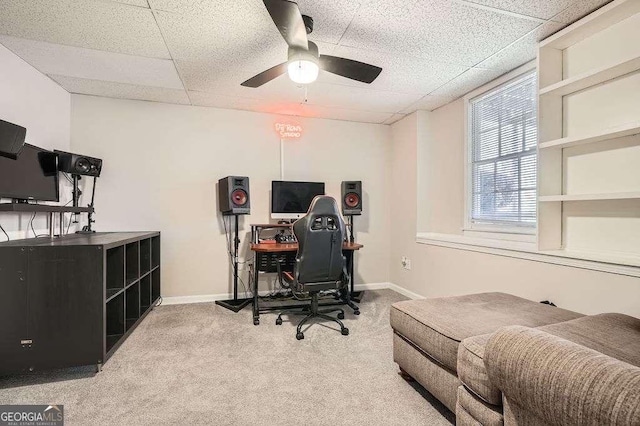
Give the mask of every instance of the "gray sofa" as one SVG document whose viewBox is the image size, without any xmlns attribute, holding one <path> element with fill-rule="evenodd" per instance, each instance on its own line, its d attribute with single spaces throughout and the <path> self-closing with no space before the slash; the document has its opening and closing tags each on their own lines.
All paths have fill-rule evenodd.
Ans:
<svg viewBox="0 0 640 426">
<path fill-rule="evenodd" d="M 394 358 L 405 377 L 414 379 L 456 414 L 457 425 L 550 424 L 590 424 L 585 422 L 569 423 L 559 421 L 565 417 L 554 415 L 539 414 L 540 407 L 536 398 L 525 398 L 523 393 L 536 388 L 529 383 L 518 382 L 514 377 L 522 377 L 524 372 L 506 369 L 515 365 L 526 366 L 526 355 L 536 352 L 527 349 L 526 353 L 512 348 L 511 343 L 501 344 L 513 332 L 523 341 L 528 334 L 522 330 L 530 330 L 534 333 L 543 333 L 551 339 L 569 339 L 572 344 L 610 357 L 618 362 L 640 365 L 640 320 L 619 314 L 586 317 L 581 314 L 501 293 L 485 293 L 434 299 L 405 301 L 394 304 L 391 310 L 391 324 L 394 331 Z M 556 353 L 554 347 L 546 345 L 546 350 Z M 585 332 L 596 328 L 600 333 Z M 553 378 L 558 373 L 548 372 Z M 634 336 L 635 344 L 628 341 Z M 545 373 L 536 367 L 540 375 Z"/>
</svg>

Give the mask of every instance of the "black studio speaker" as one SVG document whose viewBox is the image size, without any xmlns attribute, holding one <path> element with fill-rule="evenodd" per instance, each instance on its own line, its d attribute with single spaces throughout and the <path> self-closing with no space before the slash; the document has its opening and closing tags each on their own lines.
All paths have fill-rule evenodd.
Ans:
<svg viewBox="0 0 640 426">
<path fill-rule="evenodd" d="M 229 176 L 219 180 L 218 185 L 219 208 L 222 213 L 226 215 L 237 215 L 250 214 L 250 201 L 249 178 L 242 176 Z"/>
<path fill-rule="evenodd" d="M 100 159 L 90 157 L 83 155 L 56 150 L 54 151 L 58 156 L 59 171 L 75 175 L 82 175 L 95 177 L 99 177 L 102 169 L 102 160 Z"/>
<path fill-rule="evenodd" d="M 362 214 L 362 208 L 363 204 L 362 197 L 362 181 L 343 181 L 341 185 L 341 202 L 343 215 L 358 215 Z"/>
<path fill-rule="evenodd" d="M 0 120 L 0 155 L 13 159 L 17 159 L 18 156 L 23 148 L 26 136 L 26 128 L 20 126 L 15 124 Z"/>
</svg>

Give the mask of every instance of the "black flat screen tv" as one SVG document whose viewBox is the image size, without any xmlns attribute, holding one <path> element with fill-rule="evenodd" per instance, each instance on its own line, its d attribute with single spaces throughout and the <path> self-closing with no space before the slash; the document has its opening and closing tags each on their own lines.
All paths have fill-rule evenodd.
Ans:
<svg viewBox="0 0 640 426">
<path fill-rule="evenodd" d="M 0 198 L 9 198 L 19 200 L 59 201 L 59 189 L 57 159 L 57 154 L 26 143 L 16 160 L 0 156 Z"/>
<path fill-rule="evenodd" d="M 307 182 L 285 181 L 272 181 L 271 208 L 271 217 L 275 219 L 295 219 L 301 217 L 306 214 L 312 201 L 315 196 L 325 194 L 325 184 L 322 182 Z"/>
</svg>

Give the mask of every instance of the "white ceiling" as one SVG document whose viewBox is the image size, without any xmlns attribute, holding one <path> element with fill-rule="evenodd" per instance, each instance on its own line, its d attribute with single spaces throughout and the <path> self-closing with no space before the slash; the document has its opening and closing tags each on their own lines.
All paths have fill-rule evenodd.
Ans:
<svg viewBox="0 0 640 426">
<path fill-rule="evenodd" d="M 367 62 L 384 68 L 381 74 L 371 86 L 321 71 L 318 81 L 306 87 L 297 87 L 285 75 L 257 89 L 241 87 L 241 82 L 270 67 L 286 60 L 287 48 L 260 0 L 0 0 L 0 42 L 70 92 L 110 97 L 248 110 L 275 113 L 389 124 L 418 109 L 433 110 L 535 57 L 537 42 L 609 1 L 599 0 L 298 0 L 301 12 L 314 17 L 315 27 L 309 38 L 318 44 L 320 52 Z"/>
</svg>

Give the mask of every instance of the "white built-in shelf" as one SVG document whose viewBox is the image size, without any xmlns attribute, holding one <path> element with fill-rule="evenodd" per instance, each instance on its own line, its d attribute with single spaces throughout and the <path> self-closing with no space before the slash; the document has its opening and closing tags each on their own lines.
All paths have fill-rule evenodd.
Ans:
<svg viewBox="0 0 640 426">
<path fill-rule="evenodd" d="M 628 124 L 609 129 L 603 132 L 584 136 L 568 137 L 557 139 L 551 141 L 540 143 L 539 148 L 541 149 L 562 148 L 566 148 L 609 140 L 640 134 L 640 122 Z"/>
<path fill-rule="evenodd" d="M 539 96 L 565 96 L 579 91 L 614 79 L 636 71 L 640 70 L 640 57 L 620 62 L 612 66 L 609 66 L 586 72 L 540 89 Z"/>
<path fill-rule="evenodd" d="M 568 258 L 592 261 L 600 262 L 618 265 L 640 267 L 640 256 L 636 256 L 624 253 L 599 252 L 583 251 L 577 251 L 565 249 L 558 250 L 541 250 L 537 252 L 541 254 Z"/>
<path fill-rule="evenodd" d="M 590 194 L 580 194 L 558 195 L 539 196 L 538 198 L 539 202 L 555 202 L 578 201 L 591 201 L 614 200 L 640 199 L 640 192 L 623 192 L 619 193 L 612 193 Z"/>
<path fill-rule="evenodd" d="M 540 48 L 547 48 L 563 50 L 601 31 L 610 27 L 636 13 L 640 12 L 640 1 L 636 0 L 617 0 L 597 10 L 589 15 L 548 38 L 540 43 Z"/>
</svg>

